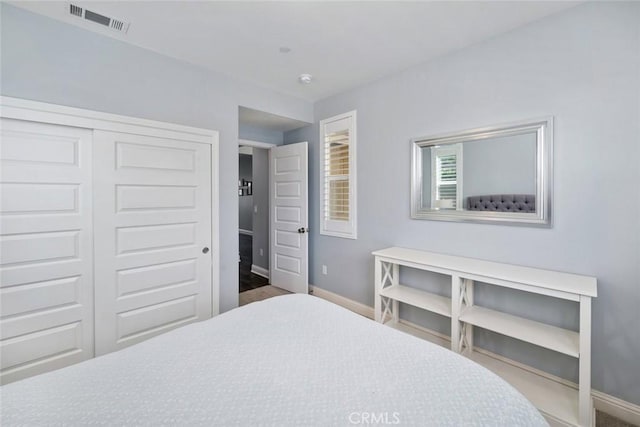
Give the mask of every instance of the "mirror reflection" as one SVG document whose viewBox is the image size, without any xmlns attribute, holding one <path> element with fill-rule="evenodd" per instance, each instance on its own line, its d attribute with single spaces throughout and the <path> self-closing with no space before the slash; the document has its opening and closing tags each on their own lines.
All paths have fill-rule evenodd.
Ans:
<svg viewBox="0 0 640 427">
<path fill-rule="evenodd" d="M 479 129 L 435 137 L 418 138 L 413 140 L 412 176 L 412 218 L 417 219 L 430 219 L 454 221 L 498 222 L 550 226 L 552 129 L 552 118 L 547 119 Z"/>
<path fill-rule="evenodd" d="M 438 145 L 422 147 L 423 183 L 422 208 L 433 209 L 468 210 L 483 210 L 505 212 L 535 212 L 536 174 L 536 133 L 521 134 L 445 145 Z"/>
</svg>

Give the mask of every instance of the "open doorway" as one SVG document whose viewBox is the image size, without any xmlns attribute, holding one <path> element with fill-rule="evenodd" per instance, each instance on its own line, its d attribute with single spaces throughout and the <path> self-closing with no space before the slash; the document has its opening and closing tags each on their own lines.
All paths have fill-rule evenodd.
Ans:
<svg viewBox="0 0 640 427">
<path fill-rule="evenodd" d="M 269 251 L 268 206 L 269 197 L 268 190 L 268 151 L 264 148 L 257 148 L 241 145 L 239 149 L 239 178 L 238 183 L 239 217 L 239 251 L 240 255 L 239 274 L 239 292 L 241 293 L 264 286 L 269 284 Z"/>
<path fill-rule="evenodd" d="M 239 301 L 241 305 L 289 292 L 273 286 L 269 283 L 270 271 L 270 206 L 269 183 L 270 149 L 284 144 L 286 132 L 310 125 L 307 123 L 244 107 L 239 107 L 238 164 L 239 169 L 238 182 L 239 234 Z"/>
</svg>

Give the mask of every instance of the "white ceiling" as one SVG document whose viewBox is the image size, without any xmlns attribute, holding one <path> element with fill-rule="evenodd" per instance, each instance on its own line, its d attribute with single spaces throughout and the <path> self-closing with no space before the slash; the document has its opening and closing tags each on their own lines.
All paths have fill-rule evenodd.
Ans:
<svg viewBox="0 0 640 427">
<path fill-rule="evenodd" d="M 175 58 L 310 101 L 315 101 L 421 63 L 444 53 L 473 44 L 575 5 L 578 2 L 546 1 L 446 1 L 438 2 L 300 1 L 296 2 L 214 1 L 78 1 L 73 3 L 93 11 L 132 23 L 128 33 L 123 35 L 68 14 L 69 2 L 10 2 L 17 6 L 137 45 Z M 310 73 L 316 78 L 311 85 L 302 85 L 296 80 L 300 73 Z M 280 53 L 279 48 L 286 46 L 292 50 L 288 54 Z"/>
</svg>

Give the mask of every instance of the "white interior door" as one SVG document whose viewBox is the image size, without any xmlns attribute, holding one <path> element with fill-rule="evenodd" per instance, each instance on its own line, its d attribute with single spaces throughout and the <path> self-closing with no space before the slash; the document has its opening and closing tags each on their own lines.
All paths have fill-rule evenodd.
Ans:
<svg viewBox="0 0 640 427">
<path fill-rule="evenodd" d="M 211 145 L 178 140 L 101 131 L 95 131 L 94 136 L 94 176 L 96 355 L 103 354 L 138 342 L 181 325 L 211 316 L 212 253 L 207 249 L 211 247 Z"/>
<path fill-rule="evenodd" d="M 271 208 L 270 223 L 270 283 L 274 286 L 296 293 L 308 293 L 308 152 L 307 141 L 294 144 L 274 147 L 270 149 L 270 204 Z"/>
<path fill-rule="evenodd" d="M 93 356 L 92 212 L 91 199 L 91 130 L 37 123 L 3 118 L 1 122 L 0 153 L 0 190 L 1 194 L 0 215 L 0 382 L 5 383 L 75 363 Z"/>
</svg>

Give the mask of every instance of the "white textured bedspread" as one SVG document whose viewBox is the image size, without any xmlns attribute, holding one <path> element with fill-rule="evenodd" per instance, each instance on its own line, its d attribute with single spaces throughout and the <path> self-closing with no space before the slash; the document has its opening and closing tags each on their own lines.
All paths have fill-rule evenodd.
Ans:
<svg viewBox="0 0 640 427">
<path fill-rule="evenodd" d="M 536 426 L 547 425 L 537 410 L 518 392 L 497 376 L 473 362 L 440 347 L 386 327 L 318 298 L 305 295 L 287 295 L 241 307 L 210 320 L 186 326 L 132 347 L 63 369 L 0 387 L 1 407 L 0 423 L 4 426 L 23 425 L 121 425 L 250 426 L 254 425 L 297 426 L 402 425 L 429 426 Z"/>
</svg>

